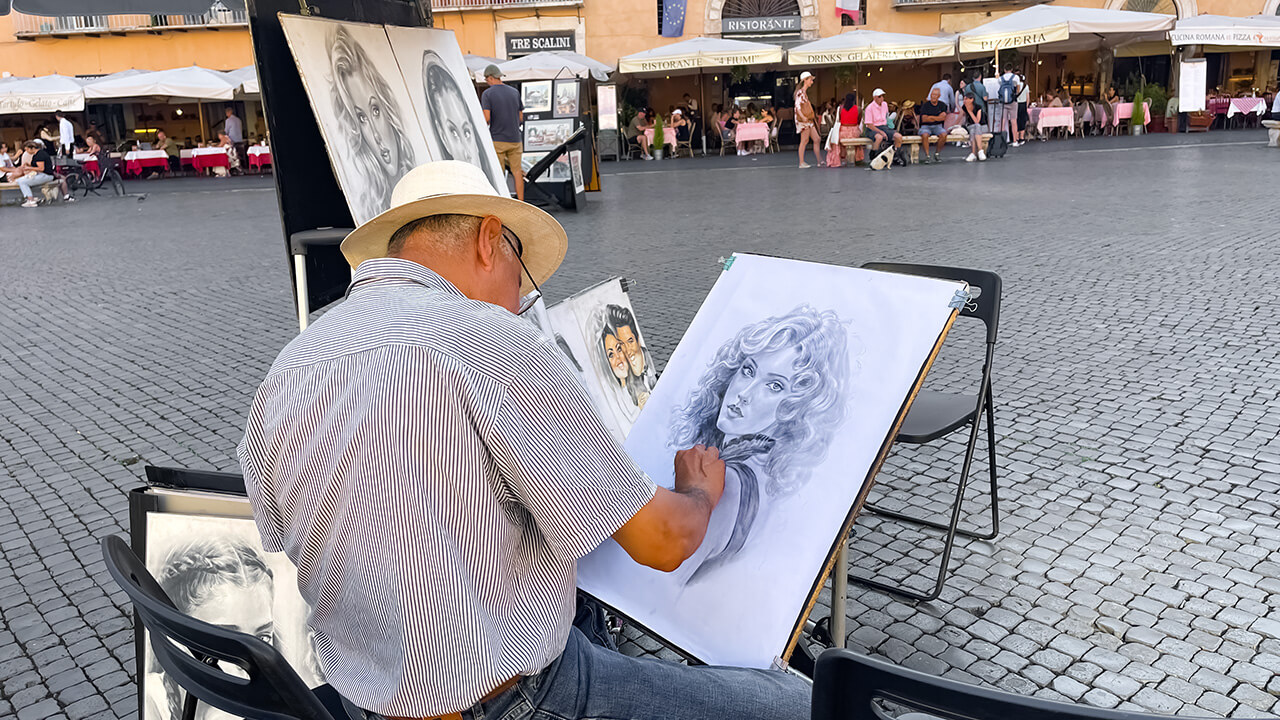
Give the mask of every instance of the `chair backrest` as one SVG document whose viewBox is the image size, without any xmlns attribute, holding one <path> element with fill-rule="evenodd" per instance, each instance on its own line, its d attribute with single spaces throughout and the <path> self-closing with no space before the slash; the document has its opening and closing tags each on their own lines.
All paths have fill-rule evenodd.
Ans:
<svg viewBox="0 0 1280 720">
<path fill-rule="evenodd" d="M 985 323 L 987 330 L 987 342 L 994 345 L 997 337 L 1002 286 L 1001 278 L 994 272 L 981 270 L 951 267 L 914 264 L 873 262 L 864 264 L 861 268 L 872 270 L 927 277 L 939 279 L 964 281 L 980 291 L 960 312 L 961 316 L 978 318 Z"/>
<path fill-rule="evenodd" d="M 104 561 L 111 575 L 129 596 L 141 622 L 151 634 L 151 646 L 161 667 L 178 685 L 201 701 L 232 715 L 257 720 L 335 720 L 277 650 L 256 637 L 218 627 L 180 613 L 142 562 L 119 536 L 106 536 L 102 541 Z M 237 665 L 247 673 L 247 678 L 227 674 L 205 660 L 224 661 Z"/>
<path fill-rule="evenodd" d="M 890 717 L 873 701 L 885 700 L 946 720 L 1126 720 L 1167 720 L 1167 716 L 1152 715 L 1063 703 L 981 687 L 930 675 L 857 654 L 849 650 L 832 648 L 824 652 L 816 662 L 810 720 L 850 720 L 876 717 L 885 720 Z"/>
</svg>

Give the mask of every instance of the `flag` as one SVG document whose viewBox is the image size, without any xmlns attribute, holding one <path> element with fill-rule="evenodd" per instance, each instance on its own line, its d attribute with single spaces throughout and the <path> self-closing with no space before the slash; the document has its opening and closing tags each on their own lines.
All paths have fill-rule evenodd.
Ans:
<svg viewBox="0 0 1280 720">
<path fill-rule="evenodd" d="M 687 0 L 663 0 L 663 21 L 660 36 L 665 37 L 682 37 L 683 29 L 686 11 Z"/>
<path fill-rule="evenodd" d="M 861 24 L 861 15 L 860 10 L 861 0 L 835 0 L 837 17 L 847 15 L 852 18 L 853 24 L 857 25 Z"/>
</svg>

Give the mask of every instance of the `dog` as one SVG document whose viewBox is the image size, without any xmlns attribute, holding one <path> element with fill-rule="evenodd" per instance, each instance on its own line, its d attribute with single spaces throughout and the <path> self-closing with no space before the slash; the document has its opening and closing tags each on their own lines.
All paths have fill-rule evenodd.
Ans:
<svg viewBox="0 0 1280 720">
<path fill-rule="evenodd" d="M 870 164 L 870 170 L 886 170 L 891 169 L 895 154 L 894 148 L 890 146 L 875 157 Z"/>
</svg>

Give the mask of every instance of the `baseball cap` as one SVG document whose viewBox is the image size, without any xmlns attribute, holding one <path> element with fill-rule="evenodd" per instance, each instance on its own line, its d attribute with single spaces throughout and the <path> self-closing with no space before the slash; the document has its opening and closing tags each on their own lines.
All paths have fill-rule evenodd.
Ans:
<svg viewBox="0 0 1280 720">
<path fill-rule="evenodd" d="M 496 64 L 489 64 L 484 71 L 484 76 L 489 77 L 502 78 L 502 73 Z"/>
<path fill-rule="evenodd" d="M 886 93 L 882 90 L 884 89 L 877 88 L 873 91 L 872 96 L 875 97 L 882 96 Z"/>
<path fill-rule="evenodd" d="M 813 77 L 812 73 L 808 71 L 803 71 L 800 76 L 800 80 L 802 81 L 808 78 Z"/>
</svg>

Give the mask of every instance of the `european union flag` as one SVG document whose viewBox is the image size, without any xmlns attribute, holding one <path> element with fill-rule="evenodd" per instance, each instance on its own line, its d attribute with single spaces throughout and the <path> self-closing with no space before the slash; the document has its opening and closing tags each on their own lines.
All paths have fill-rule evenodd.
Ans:
<svg viewBox="0 0 1280 720">
<path fill-rule="evenodd" d="M 685 18 L 687 0 L 663 0 L 663 22 L 660 35 L 664 37 L 681 37 L 683 33 L 683 26 Z"/>
</svg>

